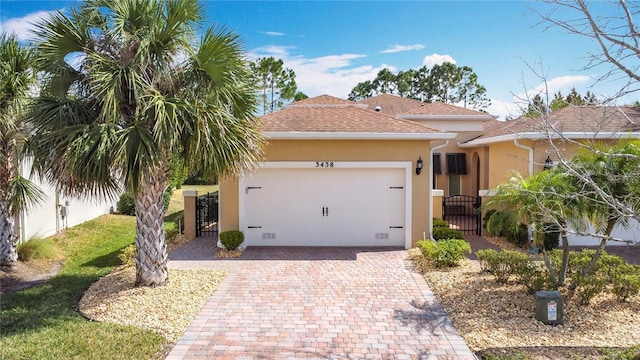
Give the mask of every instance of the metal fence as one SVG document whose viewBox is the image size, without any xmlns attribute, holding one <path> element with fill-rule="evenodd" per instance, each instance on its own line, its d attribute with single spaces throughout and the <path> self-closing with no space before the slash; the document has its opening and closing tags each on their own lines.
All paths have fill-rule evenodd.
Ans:
<svg viewBox="0 0 640 360">
<path fill-rule="evenodd" d="M 469 233 L 479 235 L 481 235 L 481 223 L 480 198 L 466 195 L 457 195 L 443 198 L 443 219 L 448 221 L 452 227 L 464 233 Z"/>
<path fill-rule="evenodd" d="M 207 236 L 215 236 L 218 231 L 218 191 L 214 192 L 211 192 L 197 197 L 196 202 L 196 237 Z"/>
</svg>

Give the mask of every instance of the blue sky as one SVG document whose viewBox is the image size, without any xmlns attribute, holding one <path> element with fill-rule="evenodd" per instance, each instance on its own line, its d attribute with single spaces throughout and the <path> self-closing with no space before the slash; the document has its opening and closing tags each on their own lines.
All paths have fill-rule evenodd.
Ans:
<svg viewBox="0 0 640 360">
<path fill-rule="evenodd" d="M 422 1 L 418 2 L 356 1 L 204 1 L 209 22 L 229 29 L 239 34 L 249 57 L 270 56 L 283 59 L 286 66 L 296 72 L 299 89 L 310 96 L 325 94 L 346 98 L 351 89 L 359 82 L 373 79 L 380 69 L 387 67 L 394 72 L 449 61 L 472 67 L 492 102 L 489 112 L 502 117 L 519 114 L 518 100 L 541 88 L 542 80 L 528 67 L 532 66 L 539 72 L 544 72 L 550 92 L 562 91 L 565 95 L 574 85 L 581 94 L 589 90 L 600 97 L 611 96 L 625 83 L 621 80 L 594 81 L 608 70 L 607 66 L 583 71 L 589 52 L 596 50 L 594 41 L 565 33 L 559 29 L 537 25 L 539 18 L 530 8 L 543 9 L 543 4 L 536 2 L 506 1 Z M 45 15 L 47 11 L 64 10 L 73 5 L 74 1 L 18 1 L 0 0 L 0 28 L 4 31 L 13 31 L 24 38 L 28 37 L 29 23 Z M 597 13 L 609 12 L 609 3 L 591 3 Z M 620 99 L 621 103 L 633 103 L 638 97 Z"/>
</svg>

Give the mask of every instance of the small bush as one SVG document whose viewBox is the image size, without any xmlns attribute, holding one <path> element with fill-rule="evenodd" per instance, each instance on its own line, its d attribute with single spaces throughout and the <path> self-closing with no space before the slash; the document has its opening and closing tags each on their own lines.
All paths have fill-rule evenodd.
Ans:
<svg viewBox="0 0 640 360">
<path fill-rule="evenodd" d="M 172 191 L 168 190 L 163 193 L 163 210 L 166 212 L 170 204 L 171 197 L 172 195 Z"/>
<path fill-rule="evenodd" d="M 241 245 L 244 240 L 244 235 L 241 231 L 237 230 L 232 230 L 226 231 L 220 233 L 219 237 L 221 242 L 227 250 L 235 250 Z"/>
<path fill-rule="evenodd" d="M 126 215 L 130 215 L 135 216 L 135 203 L 133 194 L 129 193 L 130 192 L 126 192 L 121 195 L 117 205 L 117 209 L 120 214 Z"/>
<path fill-rule="evenodd" d="M 433 229 L 433 237 L 435 240 L 456 239 L 464 239 L 463 233 L 458 230 L 452 229 L 451 229 L 447 227 L 436 227 L 434 228 Z"/>
<path fill-rule="evenodd" d="M 452 267 L 457 266 L 464 257 L 465 252 L 467 254 L 471 252 L 470 244 L 464 240 L 458 239 L 449 239 L 446 240 L 435 242 L 428 240 L 418 242 L 418 246 L 425 257 L 433 262 L 436 267 Z"/>
<path fill-rule="evenodd" d="M 640 294 L 640 265 L 633 265 L 626 263 L 617 267 L 616 270 L 611 272 L 612 282 L 612 291 L 616 296 L 619 301 L 624 301 L 633 296 Z"/>
<path fill-rule="evenodd" d="M 580 305 L 587 305 L 592 299 L 603 291 L 605 286 L 607 283 L 607 279 L 603 276 L 597 273 L 593 273 L 586 276 L 578 275 L 573 278 L 573 281 L 577 283 L 574 294 L 577 298 Z"/>
<path fill-rule="evenodd" d="M 530 259 L 527 255 L 516 251 L 502 250 L 504 251 L 498 251 L 491 249 L 484 249 L 475 253 L 482 269 L 490 272 L 498 283 L 506 284 L 512 275 L 516 275 L 520 276 L 522 282 L 523 277 L 529 276 Z"/>
<path fill-rule="evenodd" d="M 28 241 L 17 245 L 18 260 L 22 261 L 39 260 L 53 260 L 61 257 L 61 251 L 53 241 L 49 239 L 32 239 Z"/>
<path fill-rule="evenodd" d="M 508 228 L 505 235 L 507 241 L 519 247 L 524 247 L 529 241 L 528 230 L 526 224 L 518 224 L 517 226 L 513 226 Z"/>
<path fill-rule="evenodd" d="M 623 350 L 604 350 L 607 352 L 601 360 L 640 360 L 640 344 Z"/>
<path fill-rule="evenodd" d="M 433 218 L 433 228 L 449 228 L 449 222 L 445 220 L 441 219 Z"/>
<path fill-rule="evenodd" d="M 120 259 L 122 265 L 128 266 L 132 266 L 135 265 L 135 259 L 137 256 L 137 251 L 136 246 L 137 245 L 133 244 L 122 248 L 118 254 L 118 258 Z"/>
<path fill-rule="evenodd" d="M 495 210 L 489 210 L 485 216 L 485 227 L 491 236 L 496 236 L 501 237 L 506 236 L 508 230 L 513 224 L 515 220 L 511 214 L 505 211 Z"/>
</svg>

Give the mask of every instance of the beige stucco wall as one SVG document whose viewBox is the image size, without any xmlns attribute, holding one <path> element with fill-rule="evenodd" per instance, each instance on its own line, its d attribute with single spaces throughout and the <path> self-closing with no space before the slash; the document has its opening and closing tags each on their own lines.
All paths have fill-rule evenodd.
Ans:
<svg viewBox="0 0 640 360">
<path fill-rule="evenodd" d="M 423 173 L 418 176 L 412 170 L 412 239 L 414 246 L 416 241 L 422 238 L 423 232 L 428 233 L 428 228 L 431 217 L 430 211 L 431 207 L 429 195 L 429 160 L 430 142 L 425 140 L 420 141 L 416 140 L 274 140 L 269 143 L 265 150 L 265 161 L 410 161 L 415 165 L 418 157 L 422 157 L 424 164 Z M 221 211 L 220 216 L 220 231 L 239 229 L 238 179 L 221 179 L 219 195 Z"/>
<path fill-rule="evenodd" d="M 436 176 L 436 184 L 435 189 L 440 189 L 444 191 L 444 196 L 449 196 L 449 183 L 447 171 L 446 156 L 447 153 L 466 153 L 467 175 L 461 175 L 461 192 L 463 195 L 478 196 L 477 191 L 485 188 L 488 183 L 488 149 L 483 147 L 473 148 L 461 148 L 457 146 L 458 137 L 455 141 L 451 140 L 446 147 L 434 151 L 434 153 L 439 153 L 441 156 L 441 164 L 442 174 Z M 477 160 L 480 159 L 480 186 L 478 190 L 477 182 Z"/>
</svg>

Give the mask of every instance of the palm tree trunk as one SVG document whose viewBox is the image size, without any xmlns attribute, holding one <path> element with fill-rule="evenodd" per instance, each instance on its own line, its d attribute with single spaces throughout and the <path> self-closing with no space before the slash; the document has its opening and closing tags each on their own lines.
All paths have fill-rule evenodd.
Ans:
<svg viewBox="0 0 640 360">
<path fill-rule="evenodd" d="M 14 218 L 3 211 L 0 211 L 0 265 L 5 266 L 14 266 L 18 259 L 16 244 L 15 225 Z M 0 205 L 0 209 L 5 209 L 7 204 L 3 201 Z"/>
<path fill-rule="evenodd" d="M 167 265 L 167 249 L 165 244 L 163 194 L 167 187 L 167 177 L 161 174 L 157 176 L 149 175 L 141 185 L 135 197 L 136 217 L 137 222 L 136 237 L 137 256 L 136 261 L 136 286 L 156 286 L 165 284 L 168 278 Z"/>
</svg>

